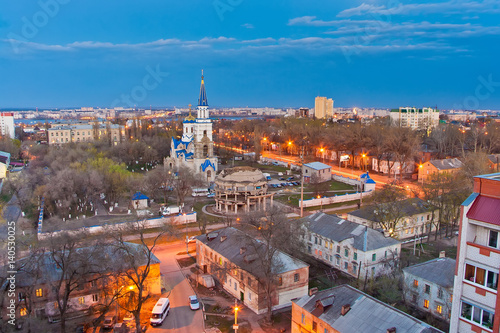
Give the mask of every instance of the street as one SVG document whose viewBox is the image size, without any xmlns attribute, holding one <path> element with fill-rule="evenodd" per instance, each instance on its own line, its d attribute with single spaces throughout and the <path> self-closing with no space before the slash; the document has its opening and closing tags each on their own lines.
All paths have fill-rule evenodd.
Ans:
<svg viewBox="0 0 500 333">
<path fill-rule="evenodd" d="M 190 285 L 185 278 L 176 262 L 177 253 L 185 251 L 186 247 L 184 242 L 177 242 L 158 246 L 154 252 L 161 262 L 160 267 L 161 272 L 166 282 L 165 286 L 167 290 L 163 297 L 168 297 L 171 304 L 171 308 L 169 313 L 162 325 L 158 327 L 149 327 L 147 332 L 183 332 L 187 333 L 192 332 L 203 332 L 203 315 L 202 310 L 192 311 L 189 306 L 188 297 L 195 294 Z M 194 243 L 189 245 L 191 251 L 194 247 Z"/>
</svg>

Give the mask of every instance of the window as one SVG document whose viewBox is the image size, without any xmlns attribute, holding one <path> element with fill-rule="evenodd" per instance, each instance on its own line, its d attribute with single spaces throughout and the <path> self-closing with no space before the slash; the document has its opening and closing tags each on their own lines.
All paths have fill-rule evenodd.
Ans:
<svg viewBox="0 0 500 333">
<path fill-rule="evenodd" d="M 43 292 L 41 288 L 37 289 L 36 290 L 36 295 L 37 297 L 41 297 L 43 296 Z"/>
<path fill-rule="evenodd" d="M 248 278 L 248 284 L 251 288 L 252 282 L 252 280 L 249 276 Z"/>
<path fill-rule="evenodd" d="M 251 292 L 248 292 L 248 300 L 251 301 Z"/>
<path fill-rule="evenodd" d="M 462 301 L 462 306 L 461 317 L 466 319 L 470 321 L 471 320 L 476 323 L 480 325 L 489 329 L 492 329 L 493 327 L 494 314 L 488 311 L 468 303 Z"/>
<path fill-rule="evenodd" d="M 357 260 L 357 252 L 354 252 L 353 256 L 354 260 Z"/>
<path fill-rule="evenodd" d="M 357 274 L 357 265 L 353 264 L 353 274 Z"/>
<path fill-rule="evenodd" d="M 442 305 L 437 305 L 436 310 L 439 314 L 442 314 L 442 309 L 443 311 Z"/>
<path fill-rule="evenodd" d="M 444 290 L 440 289 L 438 291 L 438 298 L 443 299 L 443 291 Z"/>
<path fill-rule="evenodd" d="M 387 258 L 387 251 L 385 251 L 385 258 Z"/>
<path fill-rule="evenodd" d="M 349 250 L 347 249 L 345 249 L 344 253 L 345 257 L 348 257 L 349 255 Z"/>
<path fill-rule="evenodd" d="M 424 301 L 424 305 L 423 303 L 424 308 L 428 309 L 429 307 L 429 300 L 425 299 Z"/>
<path fill-rule="evenodd" d="M 328 329 L 326 328 L 324 328 L 324 333 L 329 333 Z"/>
<path fill-rule="evenodd" d="M 417 303 L 417 294 L 412 294 L 412 301 L 413 303 Z"/>
<path fill-rule="evenodd" d="M 376 261 L 376 254 L 374 254 L 376 253 L 372 254 L 372 261 Z"/>
<path fill-rule="evenodd" d="M 375 267 L 372 267 L 371 270 L 372 277 L 375 276 L 376 271 Z"/>
<path fill-rule="evenodd" d="M 237 290 L 237 282 L 234 282 L 234 290 Z"/>
<path fill-rule="evenodd" d="M 489 235 L 489 240 L 488 245 L 491 247 L 498 248 L 498 232 L 496 231 L 490 230 Z"/>
<path fill-rule="evenodd" d="M 299 280 L 299 273 L 295 273 L 294 276 L 294 282 L 298 282 Z"/>
<path fill-rule="evenodd" d="M 283 281 L 281 276 L 279 277 L 278 278 L 278 285 L 281 286 Z"/>
<path fill-rule="evenodd" d="M 85 304 L 85 298 L 83 297 L 79 297 L 78 301 L 80 305 L 81 304 Z"/>
<path fill-rule="evenodd" d="M 98 294 L 93 294 L 92 297 L 92 301 L 94 302 L 98 302 L 99 298 Z"/>
<path fill-rule="evenodd" d="M 348 270 L 348 262 L 346 262 L 348 261 L 344 262 L 344 266 L 345 270 Z"/>
<path fill-rule="evenodd" d="M 223 266 L 223 262 L 222 257 L 219 257 L 219 265 L 222 266 Z"/>
<path fill-rule="evenodd" d="M 498 273 L 493 272 L 485 270 L 485 269 L 468 264 L 466 264 L 465 275 L 464 279 L 480 285 L 488 287 L 488 288 L 496 290 L 498 285 Z"/>
<path fill-rule="evenodd" d="M 26 299 L 26 296 L 24 292 L 19 292 L 18 294 L 18 298 L 19 302 L 20 302 Z"/>
<path fill-rule="evenodd" d="M 419 283 L 418 280 L 414 279 L 413 283 L 414 287 L 418 287 Z"/>
<path fill-rule="evenodd" d="M 318 244 L 318 239 L 319 238 L 315 237 L 315 244 Z"/>
<path fill-rule="evenodd" d="M 26 316 L 27 314 L 27 309 L 24 307 L 20 309 L 20 316 Z"/>
<path fill-rule="evenodd" d="M 322 239 L 320 237 L 319 241 L 319 245 L 322 245 Z"/>
<path fill-rule="evenodd" d="M 339 253 L 340 253 L 340 246 L 337 246 L 336 252 Z"/>
<path fill-rule="evenodd" d="M 301 323 L 304 324 L 305 324 L 305 315 L 306 314 L 302 313 L 301 318 Z"/>
<path fill-rule="evenodd" d="M 430 289 L 431 291 L 430 285 L 426 284 L 425 285 L 425 292 L 426 294 L 430 294 Z"/>
<path fill-rule="evenodd" d="M 332 262 L 333 260 L 333 259 L 332 255 L 329 255 L 329 261 Z"/>
<path fill-rule="evenodd" d="M 328 248 L 328 243 L 329 245 L 328 241 L 325 241 L 325 248 Z"/>
<path fill-rule="evenodd" d="M 313 331 L 316 332 L 317 332 L 317 322 L 313 321 L 312 328 Z"/>
<path fill-rule="evenodd" d="M 340 260 L 337 256 L 336 258 L 336 265 L 339 266 L 340 264 Z"/>
</svg>

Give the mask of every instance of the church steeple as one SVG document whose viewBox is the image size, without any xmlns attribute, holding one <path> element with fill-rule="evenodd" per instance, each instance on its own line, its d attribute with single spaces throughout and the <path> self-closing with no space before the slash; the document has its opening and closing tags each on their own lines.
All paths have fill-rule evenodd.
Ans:
<svg viewBox="0 0 500 333">
<path fill-rule="evenodd" d="M 203 69 L 202 71 L 201 82 L 199 99 L 198 106 L 208 106 L 207 96 L 206 93 L 205 89 L 204 80 Z"/>
</svg>

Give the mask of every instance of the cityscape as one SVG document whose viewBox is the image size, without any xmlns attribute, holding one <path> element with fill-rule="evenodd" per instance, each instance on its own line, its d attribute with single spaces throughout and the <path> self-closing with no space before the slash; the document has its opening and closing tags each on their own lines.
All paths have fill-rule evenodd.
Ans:
<svg viewBox="0 0 500 333">
<path fill-rule="evenodd" d="M 307 333 L 500 332 L 500 242 L 500 73 L 494 56 L 498 48 L 500 4 L 496 1 L 360 2 L 299 2 L 273 3 L 220 0 L 189 3 L 90 1 L 45 0 L 0 3 L 0 58 L 3 77 L 0 104 L 0 332 L 84 333 L 105 332 Z"/>
</svg>

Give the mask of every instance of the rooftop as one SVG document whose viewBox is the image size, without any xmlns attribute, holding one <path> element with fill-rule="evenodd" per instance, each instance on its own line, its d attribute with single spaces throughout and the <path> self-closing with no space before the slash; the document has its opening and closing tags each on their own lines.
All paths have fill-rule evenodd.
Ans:
<svg viewBox="0 0 500 333">
<path fill-rule="evenodd" d="M 330 166 L 320 162 L 312 162 L 310 163 L 304 164 L 304 167 L 313 168 L 311 169 L 318 170 L 329 169 L 332 167 Z"/>
<path fill-rule="evenodd" d="M 431 206 L 425 201 L 418 198 L 410 198 L 412 199 L 402 200 L 399 203 L 399 207 L 402 212 L 404 212 L 405 216 L 411 216 L 427 212 L 431 212 L 433 210 Z M 348 213 L 350 215 L 365 219 L 371 221 L 380 222 L 379 215 L 375 214 L 376 208 L 375 206 L 366 206 L 362 208 Z"/>
<path fill-rule="evenodd" d="M 462 167 L 462 163 L 459 159 L 455 158 L 454 158 L 449 159 L 435 160 L 430 160 L 429 163 L 433 165 L 439 170 L 443 170 L 456 169 Z"/>
<path fill-rule="evenodd" d="M 481 195 L 478 195 L 475 199 L 472 205 L 467 213 L 467 217 L 470 219 L 493 224 L 500 226 L 500 199 Z"/>
<path fill-rule="evenodd" d="M 405 272 L 421 278 L 445 288 L 453 288 L 456 260 L 449 258 L 438 258 L 429 261 L 404 268 L 403 271 Z"/>
<path fill-rule="evenodd" d="M 441 331 L 409 315 L 374 298 L 348 285 L 343 285 L 321 291 L 311 296 L 305 296 L 292 302 L 311 313 L 321 320 L 327 323 L 335 330 L 344 333 L 357 333 L 361 332 L 380 333 L 386 333 L 389 328 L 396 327 L 396 332 L 415 333 L 432 333 Z M 349 305 L 350 309 L 343 316 L 341 313 L 343 305 Z"/>
<path fill-rule="evenodd" d="M 308 228 L 310 231 L 327 238 L 339 242 L 351 238 L 353 239 L 353 247 L 362 251 L 369 251 L 394 245 L 400 244 L 400 242 L 395 239 L 389 237 L 385 237 L 381 232 L 367 227 L 357 223 L 344 220 L 334 215 L 330 215 L 320 212 L 314 214 L 305 218 L 304 219 L 309 223 Z M 365 232 L 366 234 L 366 248 L 365 245 Z"/>
</svg>

